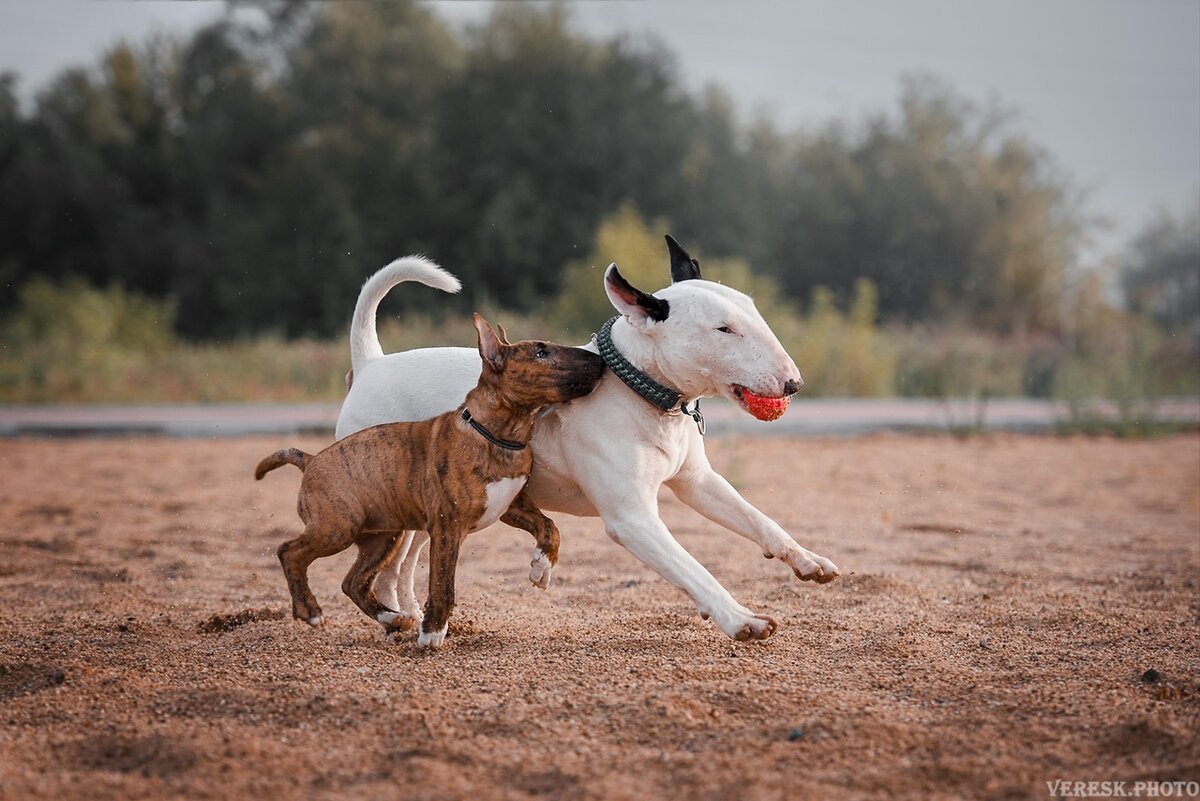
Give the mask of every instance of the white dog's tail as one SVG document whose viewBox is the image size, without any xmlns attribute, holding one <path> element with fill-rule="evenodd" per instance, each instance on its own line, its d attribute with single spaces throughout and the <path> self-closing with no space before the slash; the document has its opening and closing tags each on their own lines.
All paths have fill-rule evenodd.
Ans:
<svg viewBox="0 0 1200 801">
<path fill-rule="evenodd" d="M 373 274 L 364 284 L 359 294 L 351 324 L 350 341 L 352 372 L 357 371 L 366 361 L 383 355 L 376 328 L 376 312 L 379 303 L 392 287 L 406 281 L 414 281 L 455 294 L 462 288 L 459 280 L 432 261 L 421 256 L 408 256 L 396 260 Z"/>
</svg>

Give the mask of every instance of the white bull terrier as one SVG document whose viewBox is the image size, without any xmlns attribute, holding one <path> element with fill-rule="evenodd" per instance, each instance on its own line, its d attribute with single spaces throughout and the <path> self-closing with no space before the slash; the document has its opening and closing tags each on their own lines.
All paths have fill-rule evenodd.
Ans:
<svg viewBox="0 0 1200 801">
<path fill-rule="evenodd" d="M 749 503 L 712 467 L 707 459 L 696 400 L 721 395 L 754 412 L 754 404 L 778 402 L 776 409 L 803 385 L 800 372 L 746 294 L 701 278 L 698 264 L 668 235 L 672 284 L 650 296 L 627 283 L 613 263 L 605 273 L 605 291 L 618 314 L 585 349 L 602 354 L 610 368 L 591 395 L 545 412 L 535 426 L 532 443 L 536 463 L 525 492 L 543 510 L 602 517 L 608 535 L 646 565 L 692 598 L 700 614 L 736 640 L 765 639 L 777 630 L 777 621 L 740 605 L 703 566 L 678 543 L 658 515 L 657 493 L 664 484 L 698 513 L 757 543 L 766 557 L 781 559 L 800 579 L 826 583 L 840 575 L 835 563 L 800 546 L 777 524 Z M 480 359 L 473 348 L 429 348 L 384 355 L 376 335 L 375 316 L 379 302 L 398 282 L 415 281 L 454 293 L 461 287 L 457 279 L 422 257 L 405 257 L 390 264 L 365 281 L 352 320 L 350 389 L 336 424 L 337 438 L 377 424 L 425 419 L 455 409 L 479 379 Z M 374 589 L 381 602 L 417 622 L 422 614 L 413 591 L 414 570 L 428 535 L 406 531 L 406 544 L 377 577 Z M 531 578 L 539 587 L 548 584 L 546 559 L 535 550 Z"/>
</svg>

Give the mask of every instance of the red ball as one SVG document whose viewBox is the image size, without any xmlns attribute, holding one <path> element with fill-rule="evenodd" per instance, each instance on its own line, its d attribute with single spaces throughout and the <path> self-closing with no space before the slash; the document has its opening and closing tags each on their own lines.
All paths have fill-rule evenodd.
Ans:
<svg viewBox="0 0 1200 801">
<path fill-rule="evenodd" d="M 777 419 L 785 413 L 790 403 L 790 396 L 768 397 L 757 395 L 748 390 L 742 389 L 742 399 L 748 412 L 757 419 L 764 421 L 772 421 Z"/>
</svg>

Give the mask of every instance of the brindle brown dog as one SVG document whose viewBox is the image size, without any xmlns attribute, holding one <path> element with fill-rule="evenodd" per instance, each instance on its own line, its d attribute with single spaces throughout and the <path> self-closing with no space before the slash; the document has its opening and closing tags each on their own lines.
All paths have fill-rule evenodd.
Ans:
<svg viewBox="0 0 1200 801">
<path fill-rule="evenodd" d="M 421 647 L 441 645 L 455 598 L 455 573 L 462 541 L 467 534 L 499 520 L 533 532 L 540 551 L 553 566 L 558 560 L 558 529 L 521 492 L 532 469 L 533 457 L 527 446 L 536 416 L 544 407 L 587 395 L 599 381 L 604 365 L 599 356 L 577 348 L 531 341 L 510 344 L 501 326 L 499 337 L 481 316 L 473 316 L 483 367 L 479 382 L 457 410 L 422 422 L 377 425 L 346 437 L 313 456 L 294 449 L 281 450 L 259 462 L 255 479 L 287 463 L 304 471 L 297 510 L 306 527 L 304 534 L 281 545 L 277 552 L 288 581 L 295 617 L 315 625 L 322 623 L 322 612 L 308 585 L 307 568 L 315 559 L 340 552 L 354 543 L 360 551 L 341 588 L 365 612 L 386 626 L 402 616 L 379 603 L 372 589 L 374 577 L 392 549 L 399 545 L 398 530 L 425 530 L 431 535 L 429 594 L 418 640 Z"/>
</svg>

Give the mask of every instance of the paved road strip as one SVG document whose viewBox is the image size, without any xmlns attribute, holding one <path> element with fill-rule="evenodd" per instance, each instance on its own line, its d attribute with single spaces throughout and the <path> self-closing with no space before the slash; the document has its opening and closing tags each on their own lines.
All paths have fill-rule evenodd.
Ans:
<svg viewBox="0 0 1200 801">
<path fill-rule="evenodd" d="M 808 436 L 861 434 L 876 431 L 950 430 L 977 426 L 983 430 L 1042 431 L 1053 429 L 1059 422 L 1072 420 L 1069 408 L 1061 402 L 1027 399 L 994 399 L 982 406 L 970 400 L 943 401 L 920 399 L 816 399 L 795 401 L 784 417 L 774 423 L 757 422 L 728 402 L 716 399 L 703 402 L 709 434 L 793 435 Z M 241 404 L 154 406 L 0 406 L 0 436 L 101 436 L 156 435 L 188 437 L 211 437 L 265 434 L 332 433 L 337 418 L 338 404 Z M 1200 398 L 1161 401 L 1142 413 L 1154 420 L 1195 424 L 1200 421 Z M 1106 401 L 1094 406 L 1096 413 L 1114 419 L 1118 412 L 1116 405 Z"/>
</svg>

